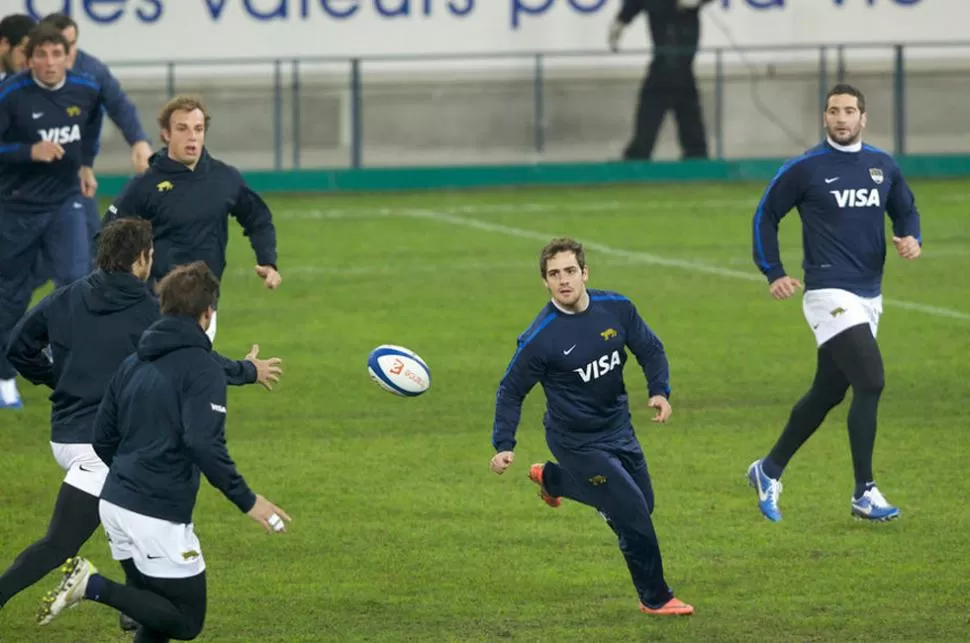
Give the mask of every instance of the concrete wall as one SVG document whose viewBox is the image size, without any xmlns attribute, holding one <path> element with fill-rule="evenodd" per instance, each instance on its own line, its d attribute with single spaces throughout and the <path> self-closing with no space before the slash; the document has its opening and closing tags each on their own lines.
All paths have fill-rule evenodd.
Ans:
<svg viewBox="0 0 970 643">
<path fill-rule="evenodd" d="M 548 69 L 544 81 L 544 153 L 537 154 L 534 147 L 534 85 L 531 65 L 478 74 L 442 67 L 406 76 L 391 69 L 363 69 L 363 163 L 368 166 L 617 160 L 629 136 L 643 71 L 642 67 Z M 727 158 L 792 156 L 819 140 L 819 74 L 815 64 L 779 64 L 759 70 L 757 82 L 745 68 L 728 71 L 724 82 L 723 151 Z M 214 154 L 244 169 L 274 168 L 275 105 L 272 66 L 263 64 L 242 75 L 177 72 L 175 91 L 202 94 L 214 118 L 207 145 Z M 965 117 L 970 61 L 940 70 L 925 64 L 908 67 L 906 81 L 907 152 L 913 153 L 970 152 L 970 123 Z M 303 65 L 299 82 L 299 152 L 301 168 L 349 166 L 351 131 L 348 65 Z M 891 61 L 849 67 L 845 79 L 861 87 L 869 99 L 868 142 L 892 151 L 894 120 Z M 138 107 L 149 133 L 157 134 L 155 115 L 168 94 L 164 74 L 146 82 L 142 73 L 119 66 L 115 71 Z M 294 109 L 290 65 L 284 64 L 281 77 L 282 168 L 293 167 Z M 128 171 L 128 149 L 114 125 L 106 125 L 98 166 L 101 172 Z M 715 120 L 715 83 L 711 65 L 698 63 L 698 74 L 712 156 L 717 148 Z M 668 115 L 656 153 L 658 160 L 679 158 L 674 117 Z M 834 83 L 834 65 L 827 81 Z"/>
</svg>

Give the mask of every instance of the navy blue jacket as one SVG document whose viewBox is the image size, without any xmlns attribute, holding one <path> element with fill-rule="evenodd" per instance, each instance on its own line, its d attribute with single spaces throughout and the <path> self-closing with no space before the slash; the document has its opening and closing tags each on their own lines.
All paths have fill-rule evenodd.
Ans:
<svg viewBox="0 0 970 643">
<path fill-rule="evenodd" d="M 126 359 L 110 382 L 95 422 L 94 450 L 110 468 L 101 496 L 105 500 L 134 512 L 181 524 L 191 523 L 200 481 L 200 472 L 244 513 L 255 505 L 255 496 L 237 470 L 227 450 L 225 431 L 227 411 L 227 389 L 225 375 L 210 355 L 211 343 L 196 321 L 188 318 L 164 316 L 142 335 L 137 353 Z"/>
<path fill-rule="evenodd" d="M 805 289 L 839 288 L 867 298 L 880 295 L 886 251 L 884 215 L 888 212 L 895 236 L 913 236 L 921 242 L 920 220 L 913 195 L 894 160 L 889 154 L 865 144 L 859 151 L 840 151 L 827 141 L 783 165 L 767 188 L 757 208 L 753 222 L 753 254 L 755 263 L 770 283 L 787 274 L 779 256 L 778 229 L 781 220 L 793 207 L 798 210 L 802 223 Z"/>
<path fill-rule="evenodd" d="M 589 289 L 590 306 L 581 313 L 565 314 L 549 302 L 525 332 L 518 337 L 516 350 L 498 388 L 492 442 L 497 451 L 511 450 L 516 446 L 515 434 L 519 421 L 523 400 L 536 383 L 541 384 L 548 400 L 544 420 L 545 429 L 565 446 L 578 446 L 596 441 L 631 426 L 628 398 L 622 373 L 627 359 L 626 346 L 634 354 L 647 378 L 649 395 L 670 396 L 669 365 L 662 342 L 645 323 L 630 300 L 614 292 Z"/>
<path fill-rule="evenodd" d="M 237 169 L 212 157 L 205 150 L 194 171 L 169 157 L 164 148 L 152 157 L 149 169 L 129 182 L 108 210 L 104 218 L 105 223 L 120 217 L 140 217 L 152 222 L 155 250 L 152 278 L 159 280 L 176 266 L 202 259 L 220 280 L 225 269 L 229 215 L 235 216 L 249 238 L 259 265 L 277 265 L 276 234 L 270 211 L 261 198 L 248 187 Z"/>
<path fill-rule="evenodd" d="M 51 441 L 57 443 L 92 443 L 95 416 L 110 379 L 124 359 L 135 352 L 142 333 L 160 317 L 159 302 L 145 284 L 131 273 L 107 273 L 97 269 L 85 278 L 51 293 L 26 314 L 11 333 L 7 357 L 20 374 L 33 383 L 51 387 Z M 235 385 L 256 382 L 256 368 L 252 362 L 228 360 L 213 352 L 214 359 Z M 43 351 L 49 344 L 53 361 Z"/>
<path fill-rule="evenodd" d="M 0 206 L 26 212 L 49 212 L 80 193 L 79 169 L 83 166 L 93 166 L 97 150 L 102 117 L 100 85 L 88 78 L 68 71 L 64 84 L 58 89 L 47 89 L 37 84 L 29 72 L 23 72 L 7 79 L 0 86 Z M 60 143 L 65 151 L 64 157 L 51 163 L 31 161 L 31 146 L 43 139 Z"/>
<path fill-rule="evenodd" d="M 128 144 L 132 145 L 137 142 L 150 140 L 142 126 L 135 106 L 122 89 L 119 82 L 100 59 L 79 49 L 71 71 L 94 80 L 101 88 L 103 108 L 113 123 L 119 128 Z"/>
</svg>

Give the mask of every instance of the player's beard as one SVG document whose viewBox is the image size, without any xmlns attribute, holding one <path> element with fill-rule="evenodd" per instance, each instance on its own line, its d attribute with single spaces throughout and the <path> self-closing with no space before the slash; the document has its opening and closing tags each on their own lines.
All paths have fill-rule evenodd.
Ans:
<svg viewBox="0 0 970 643">
<path fill-rule="evenodd" d="M 860 124 L 850 130 L 848 134 L 838 135 L 834 128 L 828 129 L 828 136 L 837 144 L 845 146 L 857 143 L 861 137 L 862 128 Z"/>
</svg>

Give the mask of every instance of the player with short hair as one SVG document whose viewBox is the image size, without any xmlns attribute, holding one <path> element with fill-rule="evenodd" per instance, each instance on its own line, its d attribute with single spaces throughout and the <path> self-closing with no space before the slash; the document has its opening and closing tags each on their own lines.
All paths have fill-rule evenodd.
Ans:
<svg viewBox="0 0 970 643">
<path fill-rule="evenodd" d="M 104 108 L 109 118 L 118 128 L 131 148 L 131 163 L 136 172 L 142 172 L 147 169 L 152 150 L 150 138 L 141 124 L 137 108 L 124 91 L 120 83 L 107 66 L 98 58 L 78 47 L 79 29 L 77 22 L 66 13 L 53 13 L 44 17 L 41 22 L 53 25 L 60 29 L 70 45 L 69 68 L 76 73 L 94 79 L 102 88 Z M 95 204 L 95 233 L 100 226 L 100 218 Z"/>
<path fill-rule="evenodd" d="M 618 293 L 587 288 L 589 273 L 582 244 L 570 239 L 555 239 L 542 249 L 539 265 L 542 279 L 552 298 L 517 342 L 517 348 L 498 388 L 492 442 L 496 452 L 490 463 L 492 471 L 502 475 L 514 460 L 515 437 L 524 398 L 537 383 L 542 384 L 548 404 L 544 420 L 547 444 L 558 461 L 532 465 L 528 477 L 539 486 L 540 497 L 551 507 L 559 507 L 562 496 L 596 508 L 616 534 L 644 613 L 659 615 L 690 615 L 695 609 L 676 598 L 665 580 L 659 544 L 651 518 L 655 500 L 646 462 L 632 424 L 623 376 L 628 347 L 642 367 L 648 383 L 649 405 L 658 411 L 653 421 L 664 422 L 670 417 L 669 367 L 663 344 L 643 320 L 632 302 Z"/>
<path fill-rule="evenodd" d="M 29 32 L 36 23 L 32 16 L 25 14 L 11 14 L 4 16 L 0 22 L 0 83 L 8 76 L 15 74 L 27 68 L 27 61 L 25 52 Z"/>
<path fill-rule="evenodd" d="M 824 142 L 783 165 L 767 188 L 753 218 L 753 254 L 756 265 L 767 278 L 774 299 L 789 299 L 803 284 L 787 274 L 780 257 L 778 238 L 779 221 L 794 207 L 802 220 L 805 276 L 802 310 L 817 342 L 817 366 L 811 388 L 793 407 L 786 426 L 769 454 L 749 465 L 748 483 L 757 490 L 760 512 L 772 522 L 782 519 L 777 503 L 782 490 L 781 475 L 797 450 L 817 430 L 830 410 L 841 403 L 850 387 L 854 394 L 847 418 L 855 481 L 851 502 L 851 515 L 872 521 L 893 520 L 901 511 L 886 500 L 874 482 L 872 463 L 877 424 L 877 410 L 884 383 L 884 367 L 876 336 L 882 309 L 882 282 L 886 251 L 884 217 L 887 212 L 892 222 L 894 247 L 902 259 L 915 260 L 921 253 L 920 219 L 912 193 L 892 156 L 861 141 L 867 118 L 864 94 L 852 85 L 838 84 L 827 93 L 823 122 L 827 135 Z"/>
<path fill-rule="evenodd" d="M 6 347 L 9 332 L 27 309 L 33 289 L 31 285 L 32 272 L 39 257 L 46 258 L 58 286 L 69 284 L 91 272 L 90 244 L 86 242 L 85 224 L 80 201 L 82 185 L 93 180 L 93 164 L 101 122 L 100 85 L 67 69 L 68 44 L 60 31 L 49 25 L 37 25 L 30 32 L 25 52 L 32 69 L 7 78 L 0 87 L 0 253 L 0 346 Z M 0 349 L 0 409 L 21 407 L 22 403 L 16 387 L 14 370 Z"/>
<path fill-rule="evenodd" d="M 103 603 L 131 616 L 142 625 L 135 641 L 193 639 L 202 631 L 206 610 L 206 565 L 192 519 L 202 474 L 242 511 L 271 532 L 283 530 L 288 516 L 274 504 L 252 492 L 232 461 L 226 446 L 227 391 L 225 375 L 210 355 L 211 343 L 204 332 L 212 317 L 219 288 L 217 279 L 202 261 L 173 269 L 158 285 L 163 316 L 141 336 L 137 353 L 127 358 L 109 383 L 95 423 L 94 450 L 110 469 L 101 494 L 100 511 L 114 559 L 120 561 L 134 585 L 125 586 L 100 575 L 90 562 L 80 557 L 69 560 L 60 586 L 45 598 L 41 621 L 46 624 L 65 609 L 85 599 Z"/>
<path fill-rule="evenodd" d="M 92 79 L 101 87 L 104 111 L 117 127 L 131 148 L 131 163 L 136 173 L 144 172 L 147 168 L 152 149 L 149 137 L 142 126 L 136 107 L 123 90 L 118 80 L 101 60 L 78 47 L 79 27 L 76 21 L 69 15 L 62 13 L 53 13 L 46 16 L 41 20 L 41 24 L 49 24 L 60 30 L 69 44 L 68 64 L 73 72 Z M 92 191 L 84 200 L 86 221 L 92 242 L 100 226 L 100 216 L 97 202 Z"/>
<path fill-rule="evenodd" d="M 162 108 L 158 121 L 165 147 L 153 156 L 147 172 L 131 180 L 108 209 L 103 221 L 125 216 L 138 216 L 152 222 L 157 257 L 152 278 L 161 280 L 174 266 L 199 260 L 204 261 L 220 281 L 225 268 L 229 216 L 234 216 L 242 226 L 256 254 L 256 272 L 267 288 L 274 289 L 280 285 L 281 277 L 277 269 L 276 233 L 270 210 L 259 196 L 248 187 L 237 169 L 212 157 L 204 145 L 211 118 L 200 98 L 189 96 L 176 96 Z M 207 333 L 214 342 L 216 332 L 216 316 L 212 317 Z"/>
<path fill-rule="evenodd" d="M 46 535 L 23 551 L 0 577 L 0 607 L 24 589 L 37 582 L 77 552 L 99 525 L 98 500 L 108 469 L 92 448 L 96 414 L 110 379 L 124 359 L 137 350 L 140 335 L 160 317 L 159 302 L 146 285 L 152 262 L 152 226 L 143 220 L 124 219 L 112 222 L 101 233 L 96 269 L 90 275 L 45 297 L 22 318 L 12 333 L 9 348 L 5 351 L 11 364 L 29 381 L 52 388 L 50 445 L 56 461 L 65 473 Z M 213 352 L 213 356 L 234 386 L 258 382 L 269 388 L 280 373 L 280 359 L 259 360 L 257 347 L 242 361 L 228 360 Z M 44 351 L 51 345 L 51 358 Z"/>
</svg>

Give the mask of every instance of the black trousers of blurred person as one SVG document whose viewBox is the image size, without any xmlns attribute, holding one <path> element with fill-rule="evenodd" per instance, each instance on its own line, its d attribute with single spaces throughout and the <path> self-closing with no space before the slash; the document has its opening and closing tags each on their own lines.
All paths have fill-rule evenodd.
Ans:
<svg viewBox="0 0 970 643">
<path fill-rule="evenodd" d="M 676 117 L 678 137 L 684 158 L 708 158 L 706 134 L 693 65 L 700 39 L 700 22 L 698 10 L 650 13 L 649 24 L 655 53 L 641 88 L 636 114 L 635 132 L 624 153 L 626 160 L 647 160 L 651 158 L 666 112 L 672 109 Z"/>
</svg>

